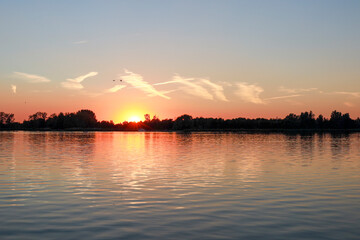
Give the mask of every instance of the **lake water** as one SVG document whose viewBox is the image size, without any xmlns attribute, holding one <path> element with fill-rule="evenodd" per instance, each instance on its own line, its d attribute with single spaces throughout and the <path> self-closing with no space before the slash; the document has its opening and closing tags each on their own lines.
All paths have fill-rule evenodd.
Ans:
<svg viewBox="0 0 360 240">
<path fill-rule="evenodd" d="M 325 134 L 303 135 L 268 134 L 206 133 L 181 134 L 177 133 L 125 132 L 0 132 L 0 239 L 360 239 L 360 134 Z"/>
</svg>

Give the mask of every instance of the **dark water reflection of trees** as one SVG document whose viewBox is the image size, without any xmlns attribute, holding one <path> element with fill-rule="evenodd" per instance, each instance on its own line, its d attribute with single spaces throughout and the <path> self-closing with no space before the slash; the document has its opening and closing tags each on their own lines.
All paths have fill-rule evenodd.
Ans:
<svg viewBox="0 0 360 240">
<path fill-rule="evenodd" d="M 338 134 L 333 133 L 329 136 L 331 136 L 331 150 L 332 156 L 334 160 L 338 161 L 342 160 L 344 156 L 348 155 L 350 153 L 351 139 L 350 134 L 343 133 L 343 134 L 338 133 Z"/>
<path fill-rule="evenodd" d="M 15 137 L 15 133 L 13 132 L 0 132 L 0 159 L 3 159 L 3 161 L 12 161 L 14 157 L 14 151 Z"/>
<path fill-rule="evenodd" d="M 325 157 L 330 151 L 332 159 L 338 161 L 342 161 L 346 156 L 350 154 L 351 150 L 351 146 L 352 138 L 356 136 L 356 133 L 351 134 L 347 133 L 309 133 L 305 134 L 286 134 L 286 152 L 289 157 L 301 156 L 301 160 L 305 166 L 310 165 L 315 156 L 314 155 Z"/>
</svg>

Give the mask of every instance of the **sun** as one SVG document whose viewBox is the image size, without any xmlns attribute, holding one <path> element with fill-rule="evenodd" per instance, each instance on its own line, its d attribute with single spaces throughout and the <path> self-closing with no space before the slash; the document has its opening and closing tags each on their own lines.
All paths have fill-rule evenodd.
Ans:
<svg viewBox="0 0 360 240">
<path fill-rule="evenodd" d="M 136 116 L 131 116 L 133 117 L 130 117 L 128 121 L 131 122 L 136 122 L 136 123 L 141 121 L 140 117 Z"/>
<path fill-rule="evenodd" d="M 126 107 L 113 112 L 116 114 L 113 118 L 117 120 L 115 122 L 119 123 L 126 122 L 130 122 L 137 123 L 145 120 L 143 116 L 144 116 L 144 113 L 150 112 L 147 110 L 142 108 L 142 106 L 132 105 L 130 105 Z"/>
</svg>

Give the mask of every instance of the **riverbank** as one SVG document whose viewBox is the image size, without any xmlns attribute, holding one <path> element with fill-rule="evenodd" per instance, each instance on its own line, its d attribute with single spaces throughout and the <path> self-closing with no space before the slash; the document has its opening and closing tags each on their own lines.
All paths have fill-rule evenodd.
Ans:
<svg viewBox="0 0 360 240">
<path fill-rule="evenodd" d="M 360 132 L 360 129 L 194 129 L 172 130 L 152 130 L 136 129 L 132 130 L 112 129 L 88 128 L 79 128 L 59 129 L 40 128 L 36 129 L 0 129 L 0 131 L 17 131 L 40 132 L 166 132 L 189 133 L 198 133 L 219 132 L 224 133 L 222 132 L 237 133 L 347 133 Z"/>
</svg>

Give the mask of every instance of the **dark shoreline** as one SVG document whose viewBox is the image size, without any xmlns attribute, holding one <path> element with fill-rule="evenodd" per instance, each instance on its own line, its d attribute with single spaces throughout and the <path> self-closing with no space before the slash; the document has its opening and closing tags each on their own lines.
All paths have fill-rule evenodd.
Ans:
<svg viewBox="0 0 360 240">
<path fill-rule="evenodd" d="M 126 122 L 116 124 L 112 121 L 98 121 L 94 112 L 87 109 L 83 109 L 73 113 L 65 113 L 53 114 L 48 118 L 46 112 L 38 112 L 32 115 L 21 123 L 15 121 L 14 114 L 0 112 L 0 130 L 23 131 L 125 131 L 130 132 L 137 131 L 141 132 L 145 131 L 166 132 L 231 132 L 254 133 L 269 133 L 276 132 L 293 133 L 332 132 L 336 133 L 341 132 L 360 132 L 360 118 L 355 119 L 351 119 L 348 113 L 343 114 L 335 110 L 331 114 L 330 119 L 325 118 L 320 114 L 316 119 L 313 111 L 303 112 L 299 115 L 291 113 L 282 119 L 278 118 L 272 119 L 259 118 L 253 119 L 239 117 L 233 119 L 193 117 L 187 114 L 183 114 L 175 119 L 160 119 L 154 115 L 152 119 L 148 113 L 144 115 L 145 121 L 135 122 Z"/>
<path fill-rule="evenodd" d="M 64 129 L 48 129 L 40 128 L 38 129 L 0 129 L 0 132 L 15 132 L 19 131 L 30 132 L 156 132 L 179 133 L 290 133 L 294 134 L 311 133 L 355 133 L 360 132 L 360 129 L 197 129 L 175 130 L 130 130 L 108 129 L 91 128 L 85 129 L 78 128 Z"/>
</svg>

